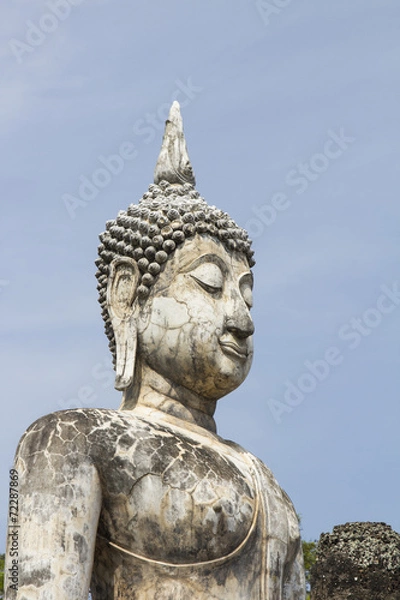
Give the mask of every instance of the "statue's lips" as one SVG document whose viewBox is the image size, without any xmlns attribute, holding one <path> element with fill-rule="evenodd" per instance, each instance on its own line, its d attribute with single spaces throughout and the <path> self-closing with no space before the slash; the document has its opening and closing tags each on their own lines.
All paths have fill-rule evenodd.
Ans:
<svg viewBox="0 0 400 600">
<path fill-rule="evenodd" d="M 224 352 L 229 355 L 242 360 L 246 360 L 248 356 L 248 351 L 247 347 L 242 347 L 235 343 L 230 341 L 223 341 L 219 341 L 221 347 Z"/>
</svg>

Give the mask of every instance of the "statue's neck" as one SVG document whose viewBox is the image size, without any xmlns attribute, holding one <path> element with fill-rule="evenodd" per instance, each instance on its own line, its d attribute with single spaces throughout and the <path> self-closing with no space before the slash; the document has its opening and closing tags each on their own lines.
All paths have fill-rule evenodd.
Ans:
<svg viewBox="0 0 400 600">
<path fill-rule="evenodd" d="M 216 432 L 216 425 L 213 417 L 216 406 L 216 401 L 204 399 L 197 394 L 181 386 L 174 383 L 153 370 L 146 365 L 141 365 L 140 376 L 132 387 L 125 391 L 121 409 L 133 409 L 143 407 L 151 408 L 181 420 L 204 428 L 214 433 Z"/>
</svg>

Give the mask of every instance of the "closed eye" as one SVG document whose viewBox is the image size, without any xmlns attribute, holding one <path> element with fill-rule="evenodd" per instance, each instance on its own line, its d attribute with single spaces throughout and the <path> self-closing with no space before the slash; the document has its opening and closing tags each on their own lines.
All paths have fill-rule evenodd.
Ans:
<svg viewBox="0 0 400 600">
<path fill-rule="evenodd" d="M 211 285 L 211 284 L 204 281 L 191 274 L 191 277 L 206 291 L 211 294 L 215 294 L 221 292 L 222 290 L 222 284 L 221 286 L 217 285 Z"/>
<path fill-rule="evenodd" d="M 222 292 L 224 281 L 224 276 L 219 266 L 211 262 L 205 262 L 190 272 L 190 276 L 207 292 L 211 294 L 216 294 Z"/>
<path fill-rule="evenodd" d="M 248 308 L 251 309 L 253 305 L 253 300 L 252 289 L 248 286 L 246 286 L 242 288 L 242 296 Z"/>
<path fill-rule="evenodd" d="M 249 272 L 244 274 L 244 275 L 240 277 L 239 284 L 242 296 L 248 308 L 251 309 L 253 305 L 253 296 L 252 292 L 253 284 L 253 278 L 251 272 Z"/>
</svg>

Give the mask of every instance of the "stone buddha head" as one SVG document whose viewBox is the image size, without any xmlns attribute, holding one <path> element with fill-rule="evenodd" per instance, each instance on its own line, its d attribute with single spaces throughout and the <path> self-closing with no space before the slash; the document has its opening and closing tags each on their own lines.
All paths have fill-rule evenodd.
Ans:
<svg viewBox="0 0 400 600">
<path fill-rule="evenodd" d="M 122 408 L 133 408 L 140 390 L 143 368 L 150 370 L 174 386 L 179 386 L 213 402 L 239 386 L 248 374 L 253 356 L 252 337 L 254 329 L 251 317 L 253 253 L 248 235 L 225 212 L 207 204 L 195 189 L 195 180 L 187 152 L 179 106 L 175 101 L 167 121 L 161 150 L 155 171 L 154 181 L 137 205 L 133 204 L 106 225 L 106 231 L 100 235 L 99 257 L 96 262 L 100 305 L 116 371 L 116 388 L 125 392 Z"/>
</svg>

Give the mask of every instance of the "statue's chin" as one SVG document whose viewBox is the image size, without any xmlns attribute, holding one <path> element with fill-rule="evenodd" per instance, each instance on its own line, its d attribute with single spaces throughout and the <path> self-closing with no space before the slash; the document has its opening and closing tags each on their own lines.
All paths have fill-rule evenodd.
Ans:
<svg viewBox="0 0 400 600">
<path fill-rule="evenodd" d="M 239 387 L 245 380 L 249 372 L 251 364 L 251 357 L 247 357 L 246 361 L 225 361 L 215 369 L 210 368 L 208 372 L 204 371 L 200 372 L 193 376 L 193 374 L 185 376 L 181 373 L 174 383 L 182 386 L 191 392 L 201 397 L 205 400 L 216 401 L 230 393 Z"/>
</svg>

